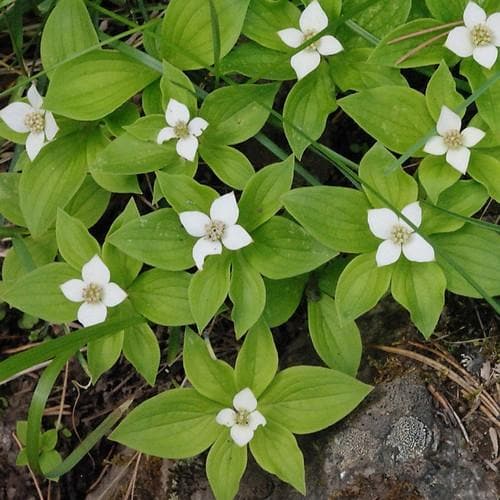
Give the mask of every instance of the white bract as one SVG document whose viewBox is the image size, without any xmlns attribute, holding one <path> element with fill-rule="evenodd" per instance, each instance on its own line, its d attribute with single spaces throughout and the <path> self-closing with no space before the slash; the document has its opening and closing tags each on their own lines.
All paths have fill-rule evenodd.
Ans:
<svg viewBox="0 0 500 500">
<path fill-rule="evenodd" d="M 195 244 L 192 252 L 193 258 L 198 269 L 202 270 L 205 258 L 209 255 L 222 254 L 223 246 L 230 250 L 237 250 L 246 246 L 253 242 L 252 238 L 242 226 L 236 224 L 239 216 L 239 210 L 234 193 L 232 192 L 218 198 L 212 202 L 210 209 L 210 216 L 198 211 L 186 211 L 179 214 L 180 220 L 185 229 L 192 236 L 200 238 Z"/>
<path fill-rule="evenodd" d="M 216 416 L 216 423 L 229 427 L 231 437 L 236 444 L 241 447 L 245 446 L 253 438 L 254 432 L 260 424 L 266 426 L 266 419 L 260 412 L 256 410 L 257 406 L 257 401 L 253 393 L 249 388 L 245 388 L 234 396 L 233 401 L 234 410 L 231 408 L 222 409 Z"/>
<path fill-rule="evenodd" d="M 437 131 L 439 135 L 431 137 L 425 145 L 424 151 L 433 155 L 442 155 L 446 154 L 446 160 L 448 164 L 463 174 L 465 174 L 467 170 L 471 154 L 469 148 L 474 146 L 480 142 L 485 136 L 485 132 L 475 127 L 468 127 L 461 131 L 462 123 L 460 116 L 455 113 L 445 106 L 443 106 L 437 124 Z"/>
<path fill-rule="evenodd" d="M 386 208 L 368 209 L 368 223 L 371 231 L 376 237 L 384 240 L 378 247 L 376 255 L 376 261 L 378 267 L 389 265 L 397 261 L 403 253 L 408 260 L 416 262 L 428 262 L 436 260 L 433 248 L 402 219 L 397 216 L 392 210 Z M 404 207 L 400 212 L 418 228 L 421 224 L 422 218 L 422 212 L 418 201 Z"/>
<path fill-rule="evenodd" d="M 160 130 L 157 137 L 157 143 L 161 144 L 172 139 L 177 139 L 176 148 L 177 153 L 183 158 L 189 161 L 194 161 L 198 147 L 198 138 L 208 126 L 208 122 L 200 117 L 196 117 L 190 120 L 190 113 L 188 107 L 174 99 L 170 99 L 168 103 L 165 115 L 166 122 L 169 126 Z"/>
<path fill-rule="evenodd" d="M 328 18 L 318 1 L 314 0 L 305 8 L 300 17 L 299 24 L 301 29 L 289 28 L 278 31 L 278 35 L 286 45 L 293 48 L 297 48 L 328 27 L 329 22 Z M 320 63 L 321 55 L 326 56 L 337 54 L 343 50 L 341 43 L 333 36 L 329 35 L 325 35 L 308 45 L 308 46 L 291 57 L 291 66 L 295 71 L 299 80 L 303 78 L 317 68 Z"/>
<path fill-rule="evenodd" d="M 43 99 L 33 83 L 27 93 L 29 104 L 22 102 L 14 102 L 8 105 L 0 111 L 0 117 L 8 127 L 18 133 L 28 133 L 26 141 L 26 150 L 29 158 L 33 161 L 45 144 L 53 139 L 59 129 L 56 123 L 52 113 L 43 109 Z"/>
<path fill-rule="evenodd" d="M 445 43 L 446 47 L 459 56 L 464 58 L 472 56 L 477 63 L 484 67 L 491 69 L 497 60 L 500 43 L 500 12 L 497 12 L 487 17 L 486 13 L 480 6 L 473 2 L 469 2 L 464 12 L 463 18 L 465 26 L 456 27 L 449 34 Z"/>
<path fill-rule="evenodd" d="M 82 267 L 82 280 L 78 279 L 72 279 L 60 285 L 60 289 L 66 298 L 74 302 L 82 302 L 77 315 L 79 322 L 85 327 L 97 324 L 105 321 L 107 314 L 107 307 L 113 307 L 124 301 L 127 295 L 117 284 L 110 282 L 110 271 L 98 255 L 96 255 Z"/>
</svg>

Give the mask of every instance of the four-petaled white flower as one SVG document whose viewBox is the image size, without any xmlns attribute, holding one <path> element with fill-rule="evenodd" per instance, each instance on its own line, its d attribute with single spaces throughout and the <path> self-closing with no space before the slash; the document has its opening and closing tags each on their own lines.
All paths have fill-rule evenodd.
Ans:
<svg viewBox="0 0 500 500">
<path fill-rule="evenodd" d="M 455 113 L 445 106 L 443 106 L 437 124 L 437 131 L 439 135 L 431 137 L 425 145 L 424 151 L 433 155 L 441 155 L 446 154 L 446 160 L 448 164 L 463 174 L 465 174 L 467 170 L 471 154 L 469 148 L 474 146 L 480 142 L 485 136 L 485 132 L 475 127 L 468 127 L 461 131 L 462 123 L 460 116 Z"/>
<path fill-rule="evenodd" d="M 464 12 L 463 18 L 465 26 L 456 27 L 449 34 L 445 43 L 446 47 L 459 56 L 464 58 L 472 56 L 477 63 L 484 67 L 491 69 L 497 60 L 500 43 L 500 12 L 497 12 L 488 17 L 485 12 L 480 6 L 473 2 L 469 2 Z"/>
<path fill-rule="evenodd" d="M 266 426 L 266 419 L 260 412 L 256 410 L 257 406 L 257 401 L 253 393 L 249 388 L 245 388 L 234 396 L 233 401 L 234 410 L 230 408 L 223 409 L 216 415 L 216 423 L 229 427 L 231 437 L 236 444 L 241 447 L 245 446 L 253 438 L 254 432 L 260 424 Z"/>
<path fill-rule="evenodd" d="M 301 15 L 299 20 L 300 30 L 295 28 L 289 28 L 278 31 L 278 35 L 287 46 L 294 48 L 298 47 L 315 36 L 326 28 L 329 22 L 326 14 L 317 0 L 314 0 L 305 8 Z M 320 63 L 321 55 L 326 56 L 337 54 L 343 50 L 342 44 L 333 36 L 329 35 L 325 35 L 308 45 L 308 46 L 291 57 L 291 66 L 295 71 L 299 80 L 316 69 Z"/>
<path fill-rule="evenodd" d="M 27 93 L 29 104 L 22 102 L 14 102 L 8 105 L 0 111 L 0 117 L 6 124 L 11 129 L 19 133 L 28 133 L 26 141 L 26 150 L 29 158 L 33 161 L 45 144 L 53 139 L 59 129 L 56 123 L 52 113 L 43 109 L 43 99 L 33 83 Z"/>
<path fill-rule="evenodd" d="M 246 230 L 241 226 L 236 224 L 239 216 L 239 210 L 234 193 L 232 192 L 218 198 L 212 202 L 210 209 L 210 216 L 198 211 L 186 211 L 179 214 L 180 220 L 187 232 L 192 236 L 201 238 L 195 244 L 192 252 L 193 258 L 198 269 L 202 270 L 206 255 L 222 254 L 223 246 L 230 250 L 237 250 L 250 244 L 253 240 Z"/>
<path fill-rule="evenodd" d="M 157 143 L 161 144 L 174 138 L 178 139 L 176 145 L 176 151 L 181 157 L 189 161 L 194 161 L 198 147 L 198 138 L 208 126 L 208 122 L 200 117 L 196 117 L 190 120 L 190 113 L 188 107 L 174 99 L 170 99 L 168 103 L 165 115 L 166 122 L 169 126 L 160 130 L 157 137 Z"/>
<path fill-rule="evenodd" d="M 379 267 L 389 265 L 400 259 L 401 251 L 408 260 L 416 262 L 427 262 L 434 261 L 435 257 L 433 248 L 403 220 L 396 215 L 392 210 L 386 208 L 368 209 L 368 223 L 371 231 L 376 237 L 384 240 L 378 247 L 376 255 L 376 262 Z M 404 207 L 400 212 L 418 228 L 421 224 L 422 218 L 422 212 L 418 201 Z"/>
<path fill-rule="evenodd" d="M 78 279 L 72 279 L 60 285 L 60 289 L 67 299 L 74 302 L 83 302 L 78 311 L 78 321 L 85 327 L 97 324 L 105 321 L 107 314 L 107 307 L 113 307 L 124 301 L 127 295 L 117 284 L 110 282 L 110 271 L 98 255 L 96 255 L 82 267 L 82 280 Z"/>
</svg>

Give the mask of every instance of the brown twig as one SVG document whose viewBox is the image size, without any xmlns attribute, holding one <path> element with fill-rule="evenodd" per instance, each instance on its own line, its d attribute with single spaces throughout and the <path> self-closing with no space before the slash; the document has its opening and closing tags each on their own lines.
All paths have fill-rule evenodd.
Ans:
<svg viewBox="0 0 500 500">
<path fill-rule="evenodd" d="M 395 44 L 405 40 L 420 36 L 426 34 L 457 26 L 463 24 L 463 21 L 456 21 L 445 24 L 410 33 L 399 37 L 387 42 L 387 45 Z"/>
<path fill-rule="evenodd" d="M 500 414 L 500 409 L 496 403 L 492 406 L 490 399 L 485 397 L 484 391 L 477 392 L 477 388 L 473 387 L 455 372 L 450 368 L 434 360 L 415 352 L 409 350 L 386 346 L 376 345 L 375 348 L 390 353 L 402 355 L 409 358 L 414 359 L 424 364 L 433 368 L 438 372 L 443 374 L 463 389 L 464 394 L 468 397 L 472 396 L 476 396 L 481 400 L 481 404 L 480 408 L 487 417 L 498 427 L 500 427 L 500 422 L 498 418 Z"/>
<path fill-rule="evenodd" d="M 433 37 L 426 41 L 409 51 L 399 59 L 395 63 L 396 66 L 399 65 L 411 57 L 416 54 L 421 50 L 431 45 L 436 41 L 449 34 L 445 32 Z"/>
<path fill-rule="evenodd" d="M 38 482 L 35 475 L 29 465 L 27 465 L 30 475 L 34 483 L 35 487 L 36 490 L 40 500 L 44 500 L 44 497 Z M 13 431 L 12 435 L 20 451 L 22 449 L 22 445 Z"/>
<path fill-rule="evenodd" d="M 60 428 L 65 404 L 65 400 L 67 388 L 68 375 L 69 369 L 69 361 L 67 361 L 65 367 L 65 371 L 64 375 L 62 392 L 61 397 L 58 416 L 55 427 L 57 431 Z"/>
</svg>

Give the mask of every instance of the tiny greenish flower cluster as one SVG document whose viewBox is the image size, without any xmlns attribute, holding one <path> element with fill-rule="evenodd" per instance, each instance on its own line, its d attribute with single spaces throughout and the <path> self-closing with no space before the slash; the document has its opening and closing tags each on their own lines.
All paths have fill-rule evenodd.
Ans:
<svg viewBox="0 0 500 500">
<path fill-rule="evenodd" d="M 487 301 L 498 313 L 500 289 L 499 233 L 490 207 L 500 200 L 500 159 L 499 72 L 500 14 L 492 3 L 390 0 L 234 1 L 170 0 L 153 20 L 136 13 L 135 22 L 84 0 L 62 0 L 40 4 L 44 12 L 41 39 L 29 47 L 40 47 L 41 72 L 21 78 L 0 95 L 12 97 L 0 110 L 0 136 L 6 140 L 7 170 L 0 172 L 0 208 L 3 235 L 14 242 L 2 258 L 1 301 L 40 324 L 51 338 L 0 363 L 0 383 L 48 362 L 27 417 L 16 429 L 21 448 L 16 462 L 54 481 L 73 468 L 91 443 L 104 436 L 145 454 L 175 460 L 207 453 L 206 474 L 217 500 L 235 498 L 250 454 L 261 468 L 306 495 L 305 461 L 295 436 L 325 430 L 362 405 L 371 388 L 356 378 L 363 359 L 363 337 L 355 321 L 383 301 L 394 301 L 408 313 L 408 320 L 426 340 L 441 329 L 440 319 L 449 293 Z M 71 370 L 89 378 L 89 391 L 102 376 L 115 377 L 114 364 L 127 362 L 151 386 L 169 387 L 149 399 L 124 402 L 97 426 L 86 441 L 64 459 L 56 449 L 62 416 L 49 430 L 41 431 L 43 410 L 57 374 L 72 362 Z M 288 366 L 287 345 L 276 345 L 273 333 L 284 326 L 317 353 L 321 366 Z M 103 31 L 112 18 L 113 38 Z"/>
</svg>

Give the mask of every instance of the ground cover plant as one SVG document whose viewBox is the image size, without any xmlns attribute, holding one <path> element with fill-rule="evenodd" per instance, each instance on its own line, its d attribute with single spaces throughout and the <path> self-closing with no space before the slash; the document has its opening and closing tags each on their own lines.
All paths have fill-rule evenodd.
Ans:
<svg viewBox="0 0 500 500">
<path fill-rule="evenodd" d="M 36 6 L 5 0 L 3 20 L 18 58 L 23 59 L 22 18 L 33 11 L 42 17 L 39 52 L 41 64 L 20 74 L 1 90 L 0 135 L 14 152 L 0 175 L 1 235 L 10 245 L 3 262 L 0 300 L 43 327 L 43 343 L 0 362 L 0 383 L 48 361 L 36 387 L 26 421 L 18 422 L 19 464 L 53 481 L 70 471 L 102 437 L 147 454 L 172 459 L 190 458 L 208 450 L 206 473 L 215 498 L 230 499 L 237 494 L 249 450 L 258 465 L 306 495 L 303 457 L 294 435 L 317 432 L 341 420 L 361 403 L 372 388 L 356 379 L 362 356 L 362 340 L 355 321 L 389 294 L 409 313 L 409 319 L 427 340 L 432 336 L 444 307 L 445 292 L 485 300 L 493 310 L 500 313 L 500 260 L 498 226 L 482 217 L 500 198 L 500 1 L 374 0 L 171 0 L 164 5 L 141 2 L 129 17 L 100 2 L 77 0 L 46 1 Z M 185 382 L 153 397 L 119 405 L 65 458 L 56 450 L 61 421 L 41 420 L 51 390 L 69 360 L 74 358 L 93 385 L 123 357 L 154 388 L 163 353 L 158 342 L 160 329 L 168 344 L 168 359 L 181 359 Z M 288 322 L 304 298 L 307 304 L 308 335 L 324 366 L 281 366 L 271 330 Z M 215 355 L 213 323 L 220 316 L 228 318 L 238 346 L 234 366 Z M 339 152 L 326 145 L 340 113 L 348 117 L 362 139 Z M 316 156 L 337 172 L 336 182 L 322 183 L 307 161 Z M 258 161 L 255 150 L 266 150 L 272 161 Z"/>
</svg>

